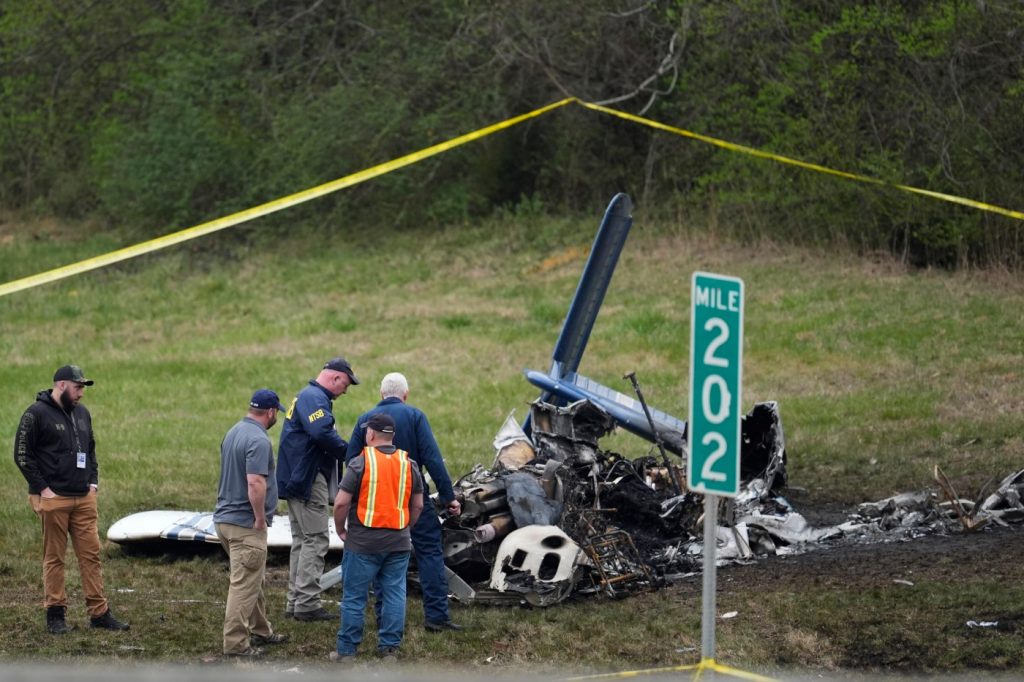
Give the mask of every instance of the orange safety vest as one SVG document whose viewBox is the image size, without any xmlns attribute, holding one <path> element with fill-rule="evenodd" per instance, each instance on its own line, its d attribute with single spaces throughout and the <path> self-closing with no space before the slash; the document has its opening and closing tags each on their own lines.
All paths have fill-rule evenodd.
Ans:
<svg viewBox="0 0 1024 682">
<path fill-rule="evenodd" d="M 365 464 L 361 482 L 357 513 L 358 520 L 366 527 L 376 528 L 403 529 L 409 525 L 409 503 L 412 495 L 413 481 L 412 467 L 407 452 L 399 449 L 390 454 L 383 453 L 372 447 L 365 447 L 363 453 Z"/>
</svg>

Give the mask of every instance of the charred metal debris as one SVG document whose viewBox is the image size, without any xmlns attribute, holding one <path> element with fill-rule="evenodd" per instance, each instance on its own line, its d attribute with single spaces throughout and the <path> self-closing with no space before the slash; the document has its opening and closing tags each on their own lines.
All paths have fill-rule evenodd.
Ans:
<svg viewBox="0 0 1024 682">
<path fill-rule="evenodd" d="M 573 596 L 598 595 L 618 597 L 653 589 L 701 571 L 703 496 L 689 492 L 677 493 L 686 477 L 682 468 L 650 454 L 632 459 L 600 447 L 600 439 L 613 431 L 617 421 L 601 406 L 585 399 L 560 408 L 539 399 L 530 406 L 531 436 L 509 416 L 494 440 L 496 455 L 490 467 L 479 465 L 455 482 L 456 493 L 463 502 L 463 514 L 443 520 L 444 553 L 454 597 L 479 603 L 549 606 Z M 980 528 L 988 523 L 1003 524 L 1024 521 L 1024 469 L 1006 478 L 993 493 L 982 492 L 977 501 L 961 500 L 947 483 L 943 487 L 944 500 L 934 491 L 907 493 L 860 506 L 843 524 L 813 528 L 781 494 L 787 480 L 785 441 L 777 402 L 757 403 L 742 421 L 741 495 L 722 503 L 716 550 L 719 564 L 749 562 L 770 555 L 794 554 L 829 545 L 902 540 L 924 535 Z"/>
<path fill-rule="evenodd" d="M 678 492 L 684 479 L 681 468 L 651 454 L 633 459 L 601 448 L 598 441 L 616 427 L 616 420 L 601 406 L 585 399 L 561 408 L 538 399 L 531 406 L 531 437 L 509 416 L 495 439 L 496 458 L 490 468 L 478 465 L 454 484 L 463 505 L 461 517 L 449 517 L 443 522 L 445 562 L 460 578 L 474 587 L 474 600 L 547 606 L 574 594 L 602 594 L 615 597 L 655 588 L 676 577 L 699 570 L 701 549 L 698 537 L 703 506 L 702 495 Z M 758 403 L 744 419 L 741 473 L 751 494 L 749 503 L 735 509 L 780 512 L 773 490 L 786 484 L 784 439 L 776 402 Z M 774 545 L 768 534 L 753 533 L 758 548 Z M 744 515 L 732 514 L 735 529 Z"/>
</svg>

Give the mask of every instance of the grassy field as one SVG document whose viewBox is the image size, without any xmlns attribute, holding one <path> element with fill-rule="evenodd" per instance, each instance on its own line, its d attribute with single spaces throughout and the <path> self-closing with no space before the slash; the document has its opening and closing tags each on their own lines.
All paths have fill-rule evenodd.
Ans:
<svg viewBox="0 0 1024 682">
<path fill-rule="evenodd" d="M 545 369 L 601 214 L 582 219 L 523 218 L 397 234 L 385 226 L 340 225 L 320 232 L 298 231 L 280 239 L 282 218 L 247 226 L 123 264 L 0 299 L 0 437 L 10 445 L 19 416 L 61 363 L 76 362 L 97 382 L 85 395 L 96 425 L 101 482 L 101 534 L 117 518 L 146 509 L 213 509 L 220 437 L 240 417 L 253 390 L 267 385 L 287 399 L 313 377 L 326 358 L 343 353 L 364 381 L 335 403 L 335 415 L 346 437 L 355 417 L 376 403 L 376 384 L 387 371 L 402 370 L 412 383 L 411 401 L 429 414 L 453 477 L 492 459 L 492 437 L 511 409 L 521 418 L 537 393 L 521 375 L 522 368 Z M 648 223 L 638 214 L 580 371 L 628 394 L 622 374 L 635 370 L 651 405 L 685 418 L 690 275 L 698 269 L 742 277 L 747 287 L 743 410 L 760 400 L 779 400 L 790 458 L 790 482 L 816 504 L 849 505 L 929 486 L 935 463 L 967 492 L 1021 467 L 1024 460 L 1024 280 L 1005 273 L 908 271 L 884 257 L 864 259 L 761 244 L 737 245 L 675 227 Z M 0 659 L 194 662 L 218 651 L 227 572 L 221 557 L 130 556 L 114 544 L 105 549 L 105 579 L 116 613 L 134 623 L 130 634 L 113 636 L 81 630 L 63 639 L 45 635 L 41 598 L 39 527 L 26 502 L 24 481 L 9 454 L 0 465 L 6 484 L 0 494 Z M 421 632 L 422 610 L 414 602 L 405 652 L 431 666 L 525 666 L 537 670 L 601 670 L 694 662 L 700 655 L 700 595 L 672 590 L 618 602 L 586 601 L 540 611 L 461 607 L 457 617 L 473 628 L 464 638 L 429 638 Z M 764 616 L 721 632 L 718 659 L 735 666 L 817 668 L 822 623 L 854 608 L 925 612 L 922 641 L 934 635 L 927 620 L 964 595 L 951 582 L 924 604 L 893 603 L 886 594 L 820 593 L 800 608 L 786 609 L 787 595 L 764 594 Z M 60 225 L 0 223 L 0 283 L 118 247 L 116 238 Z M 1024 642 L 995 662 L 980 642 L 954 659 L 942 655 L 942 641 L 924 645 L 919 669 L 1007 668 L 1024 671 Z M 333 644 L 332 624 L 287 624 L 294 641 L 273 654 L 282 660 L 321 661 Z M 1020 589 L 981 577 L 971 589 L 1024 611 Z M 287 569 L 278 562 L 270 569 L 271 612 L 282 610 Z M 602 444 L 632 457 L 647 454 L 648 444 L 624 433 Z M 86 619 L 75 569 L 69 571 L 72 622 Z M 764 637 L 782 613 L 800 637 Z"/>
</svg>

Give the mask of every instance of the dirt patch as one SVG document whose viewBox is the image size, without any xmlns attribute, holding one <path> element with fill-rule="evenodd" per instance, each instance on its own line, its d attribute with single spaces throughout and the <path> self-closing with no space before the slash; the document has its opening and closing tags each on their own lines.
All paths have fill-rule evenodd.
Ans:
<svg viewBox="0 0 1024 682">
<path fill-rule="evenodd" d="M 795 590 L 808 585 L 837 585 L 846 588 L 892 586 L 895 580 L 907 580 L 913 582 L 958 582 L 972 575 L 982 576 L 993 581 L 1024 582 L 1024 566 L 1020 552 L 1024 531 L 1016 526 L 971 533 L 959 533 L 946 536 L 932 535 L 906 541 L 851 545 L 825 546 L 800 555 L 765 558 L 753 564 L 724 567 L 719 570 L 719 577 L 735 588 Z"/>
</svg>

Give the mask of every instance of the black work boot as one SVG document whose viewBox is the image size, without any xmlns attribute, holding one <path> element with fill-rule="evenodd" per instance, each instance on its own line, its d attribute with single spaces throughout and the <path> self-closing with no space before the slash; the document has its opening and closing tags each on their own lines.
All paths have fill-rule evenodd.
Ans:
<svg viewBox="0 0 1024 682">
<path fill-rule="evenodd" d="M 121 622 L 114 618 L 109 608 L 100 616 L 90 618 L 90 628 L 100 628 L 119 631 L 125 631 L 130 629 L 130 625 L 126 623 Z"/>
<path fill-rule="evenodd" d="M 49 606 L 46 611 L 46 620 L 48 632 L 52 634 L 66 634 L 74 629 L 65 622 L 65 613 L 66 607 L 62 606 Z"/>
</svg>

